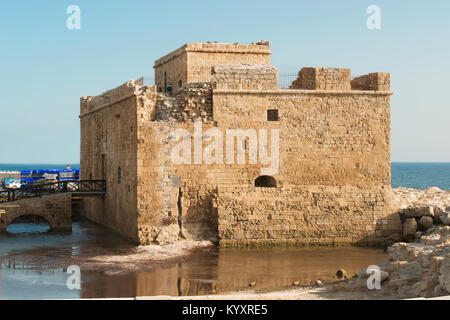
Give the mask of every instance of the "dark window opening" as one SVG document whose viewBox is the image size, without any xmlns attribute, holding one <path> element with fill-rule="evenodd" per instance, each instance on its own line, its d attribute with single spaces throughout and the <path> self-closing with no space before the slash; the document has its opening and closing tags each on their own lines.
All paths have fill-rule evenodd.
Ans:
<svg viewBox="0 0 450 320">
<path fill-rule="evenodd" d="M 259 176 L 255 181 L 255 187 L 259 187 L 272 188 L 277 186 L 276 181 L 273 177 L 269 176 Z"/>
<path fill-rule="evenodd" d="M 167 74 L 168 73 L 164 72 L 164 89 L 165 91 L 163 92 L 168 92 L 166 91 L 167 89 Z"/>
<path fill-rule="evenodd" d="M 267 121 L 279 121 L 278 110 L 276 109 L 272 109 L 274 110 L 267 110 Z"/>
<path fill-rule="evenodd" d="M 118 167 L 118 184 L 121 184 L 121 167 Z"/>
<path fill-rule="evenodd" d="M 182 86 L 182 80 L 179 80 L 178 85 L 181 89 Z"/>
</svg>

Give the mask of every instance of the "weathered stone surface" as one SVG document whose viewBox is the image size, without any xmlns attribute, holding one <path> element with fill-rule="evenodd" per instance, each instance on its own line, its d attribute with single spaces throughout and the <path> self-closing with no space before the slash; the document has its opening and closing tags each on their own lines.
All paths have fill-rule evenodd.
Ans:
<svg viewBox="0 0 450 320">
<path fill-rule="evenodd" d="M 178 240 L 179 232 L 179 228 L 178 224 L 171 224 L 167 226 L 163 226 L 160 231 L 155 240 L 156 240 L 157 243 L 163 243 L 172 242 Z"/>
<path fill-rule="evenodd" d="M 431 206 L 428 206 L 424 207 L 412 207 L 405 210 L 404 209 L 404 213 L 405 217 L 410 218 L 415 217 L 430 216 L 434 216 L 434 208 Z"/>
<path fill-rule="evenodd" d="M 450 213 L 444 213 L 439 216 L 440 221 L 445 225 L 449 226 L 450 224 Z"/>
<path fill-rule="evenodd" d="M 25 215 L 34 215 L 39 216 L 46 220 L 52 230 L 72 230 L 72 195 L 69 193 L 46 196 L 41 198 L 32 198 L 16 201 L 12 203 L 0 204 L 0 232 L 6 232 L 8 225 L 18 218 Z"/>
<path fill-rule="evenodd" d="M 422 218 L 420 218 L 419 223 L 422 226 L 426 229 L 430 228 L 433 224 L 433 218 L 429 216 L 422 216 Z"/>
<path fill-rule="evenodd" d="M 403 235 L 404 239 L 408 241 L 413 239 L 415 234 L 417 230 L 417 223 L 415 219 L 414 218 L 410 218 L 406 220 L 403 225 Z"/>
<path fill-rule="evenodd" d="M 446 295 L 450 294 L 450 227 L 433 227 L 427 230 L 426 234 L 422 238 L 421 243 L 397 243 L 389 247 L 388 250 L 390 261 L 379 266 L 381 270 L 388 273 L 386 284 L 382 284 L 380 293 L 386 296 L 390 296 L 400 298 L 432 297 Z M 339 282 L 336 286 L 335 290 L 343 291 L 344 290 L 367 290 L 366 285 L 367 274 L 365 270 L 361 270 L 356 279 L 346 280 Z M 439 240 L 434 241 L 432 245 L 423 242 L 432 236 Z M 384 279 L 386 275 L 382 273 L 380 278 Z"/>
</svg>

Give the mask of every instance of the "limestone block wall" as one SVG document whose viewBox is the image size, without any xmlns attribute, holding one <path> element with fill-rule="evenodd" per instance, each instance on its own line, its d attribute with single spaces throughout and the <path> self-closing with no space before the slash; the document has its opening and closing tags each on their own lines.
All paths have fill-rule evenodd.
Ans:
<svg viewBox="0 0 450 320">
<path fill-rule="evenodd" d="M 219 127 L 268 129 L 279 128 L 280 154 L 280 171 L 275 177 L 281 183 L 300 185 L 390 185 L 390 92 L 370 92 L 360 93 L 349 91 L 333 92 L 329 93 L 316 91 L 287 89 L 267 91 L 263 94 L 253 90 L 214 90 L 213 94 L 215 119 Z M 278 110 L 279 121 L 267 121 L 267 110 Z"/>
<path fill-rule="evenodd" d="M 351 86 L 352 90 L 379 90 L 381 91 L 386 90 L 390 90 L 390 73 L 378 72 L 376 73 L 372 73 L 354 78 L 351 82 Z"/>
<path fill-rule="evenodd" d="M 97 97 L 85 97 L 81 99 L 80 121 L 81 126 L 80 174 L 82 179 L 106 179 L 107 191 L 104 198 L 82 198 L 81 213 L 88 218 L 114 230 L 132 239 L 136 239 L 137 230 L 136 217 L 137 141 L 136 96 L 136 87 L 134 81 L 130 81 Z"/>
<path fill-rule="evenodd" d="M 255 65 L 216 65 L 212 67 L 212 78 L 211 80 L 214 85 L 214 89 L 250 89 L 261 90 L 278 89 L 278 72 L 276 68 L 268 64 L 264 65 Z"/>
<path fill-rule="evenodd" d="M 319 68 L 305 67 L 300 70 L 298 74 L 298 78 L 293 82 L 290 88 L 293 89 L 322 90 L 351 90 L 351 82 L 350 84 L 351 74 L 350 69 L 329 68 L 325 68 L 321 67 Z"/>
<path fill-rule="evenodd" d="M 210 82 L 212 66 L 220 64 L 270 64 L 270 44 L 266 41 L 261 41 L 256 43 L 248 44 L 212 43 L 189 43 L 161 58 L 155 61 L 154 67 L 155 71 L 155 83 L 158 88 L 164 88 L 164 78 L 167 84 L 171 84 L 173 88 L 173 92 L 177 92 L 185 85 L 189 83 L 206 82 Z"/>
<path fill-rule="evenodd" d="M 401 228 L 401 222 L 398 215 L 391 213 L 389 205 L 392 199 L 392 193 L 389 187 L 372 187 L 362 188 L 354 186 L 298 186 L 290 185 L 276 188 L 256 188 L 252 186 L 241 186 L 219 187 L 218 200 L 219 237 L 221 245 L 226 246 L 244 245 L 291 244 L 332 244 L 349 243 L 372 244 L 383 242 L 390 234 L 398 233 Z"/>
<path fill-rule="evenodd" d="M 173 92 L 179 91 L 182 87 L 188 83 L 188 58 L 186 50 L 188 46 L 187 44 L 169 54 L 155 61 L 154 67 L 155 77 L 155 83 L 158 92 L 165 92 L 165 85 L 172 85 Z"/>
<path fill-rule="evenodd" d="M 211 54 L 215 73 L 207 75 L 211 83 L 193 83 L 186 85 L 173 97 L 158 93 L 157 86 L 141 86 L 132 81 L 100 96 L 83 98 L 81 105 L 81 177 L 107 180 L 107 194 L 105 199 L 89 199 L 83 202 L 83 211 L 86 216 L 117 231 L 142 244 L 174 240 L 180 237 L 188 239 L 219 239 L 222 244 L 277 242 L 299 243 L 320 242 L 332 243 L 349 242 L 375 243 L 402 227 L 390 207 L 390 93 L 388 85 L 378 87 L 386 90 L 351 90 L 349 69 L 303 68 L 296 84 L 304 89 L 277 89 L 277 69 L 267 65 L 243 66 L 217 64 L 218 48 L 197 45 L 190 51 L 185 48 L 164 58 L 160 65 L 168 65 L 182 54 Z M 256 188 L 255 181 L 268 165 L 249 162 L 252 152 L 247 130 L 267 131 L 270 153 L 272 132 L 279 132 L 279 161 L 277 171 L 270 175 L 276 180 L 276 188 Z M 244 136 L 233 142 L 234 154 L 238 148 L 244 148 L 245 162 L 230 164 L 225 161 L 204 162 L 203 151 L 217 138 L 213 132 L 220 132 L 223 139 L 229 129 L 243 130 Z M 181 140 L 173 134 L 179 128 L 193 134 L 189 138 L 189 163 L 173 164 L 172 151 Z M 200 130 L 200 146 L 194 139 L 196 130 Z M 268 45 L 256 45 L 255 50 L 268 50 Z M 266 53 L 259 52 L 260 57 L 269 57 Z M 222 149 L 226 155 L 226 146 L 223 142 Z M 232 48 L 224 46 L 222 52 Z"/>
<path fill-rule="evenodd" d="M 173 97 L 169 97 L 161 95 L 157 96 L 157 100 L 152 114 L 151 121 L 184 122 L 194 121 L 197 119 L 204 122 L 211 122 L 213 117 L 212 88 L 212 83 L 192 83 L 185 86 Z"/>
<path fill-rule="evenodd" d="M 63 194 L 60 194 L 42 197 L 43 198 L 33 198 L 21 200 L 5 204 L 0 204 L 0 232 L 6 232 L 8 225 L 18 218 L 25 215 L 36 215 L 42 217 L 49 223 L 51 230 L 72 230 L 72 208 L 71 204 L 72 198 L 70 193 Z"/>
</svg>

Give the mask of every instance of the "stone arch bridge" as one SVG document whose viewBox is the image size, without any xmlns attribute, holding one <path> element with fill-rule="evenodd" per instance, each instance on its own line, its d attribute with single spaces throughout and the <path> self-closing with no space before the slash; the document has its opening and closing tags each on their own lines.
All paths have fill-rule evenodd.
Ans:
<svg viewBox="0 0 450 320">
<path fill-rule="evenodd" d="M 0 191 L 0 232 L 6 232 L 8 225 L 18 218 L 29 215 L 34 215 L 43 218 L 49 225 L 51 230 L 72 230 L 72 196 L 103 196 L 106 191 L 106 183 L 102 180 L 93 180 L 91 181 L 71 181 L 52 183 L 36 186 L 22 188 L 15 190 Z"/>
<path fill-rule="evenodd" d="M 33 215 L 41 217 L 46 220 L 52 230 L 71 230 L 72 226 L 72 195 L 69 193 L 62 193 L 39 198 L 32 198 L 1 204 L 0 205 L 0 232 L 6 232 L 8 225 L 18 218 L 27 215 Z"/>
</svg>

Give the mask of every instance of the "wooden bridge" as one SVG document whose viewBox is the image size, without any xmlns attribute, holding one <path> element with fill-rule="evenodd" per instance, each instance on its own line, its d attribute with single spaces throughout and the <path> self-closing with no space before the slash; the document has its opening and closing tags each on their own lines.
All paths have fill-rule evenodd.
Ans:
<svg viewBox="0 0 450 320">
<path fill-rule="evenodd" d="M 26 186 L 16 189 L 9 189 L 0 191 L 0 203 L 10 202 L 25 199 L 34 198 L 62 193 L 70 193 L 74 196 L 103 196 L 106 192 L 106 180 L 74 180 L 72 181 L 59 181 Z"/>
</svg>

